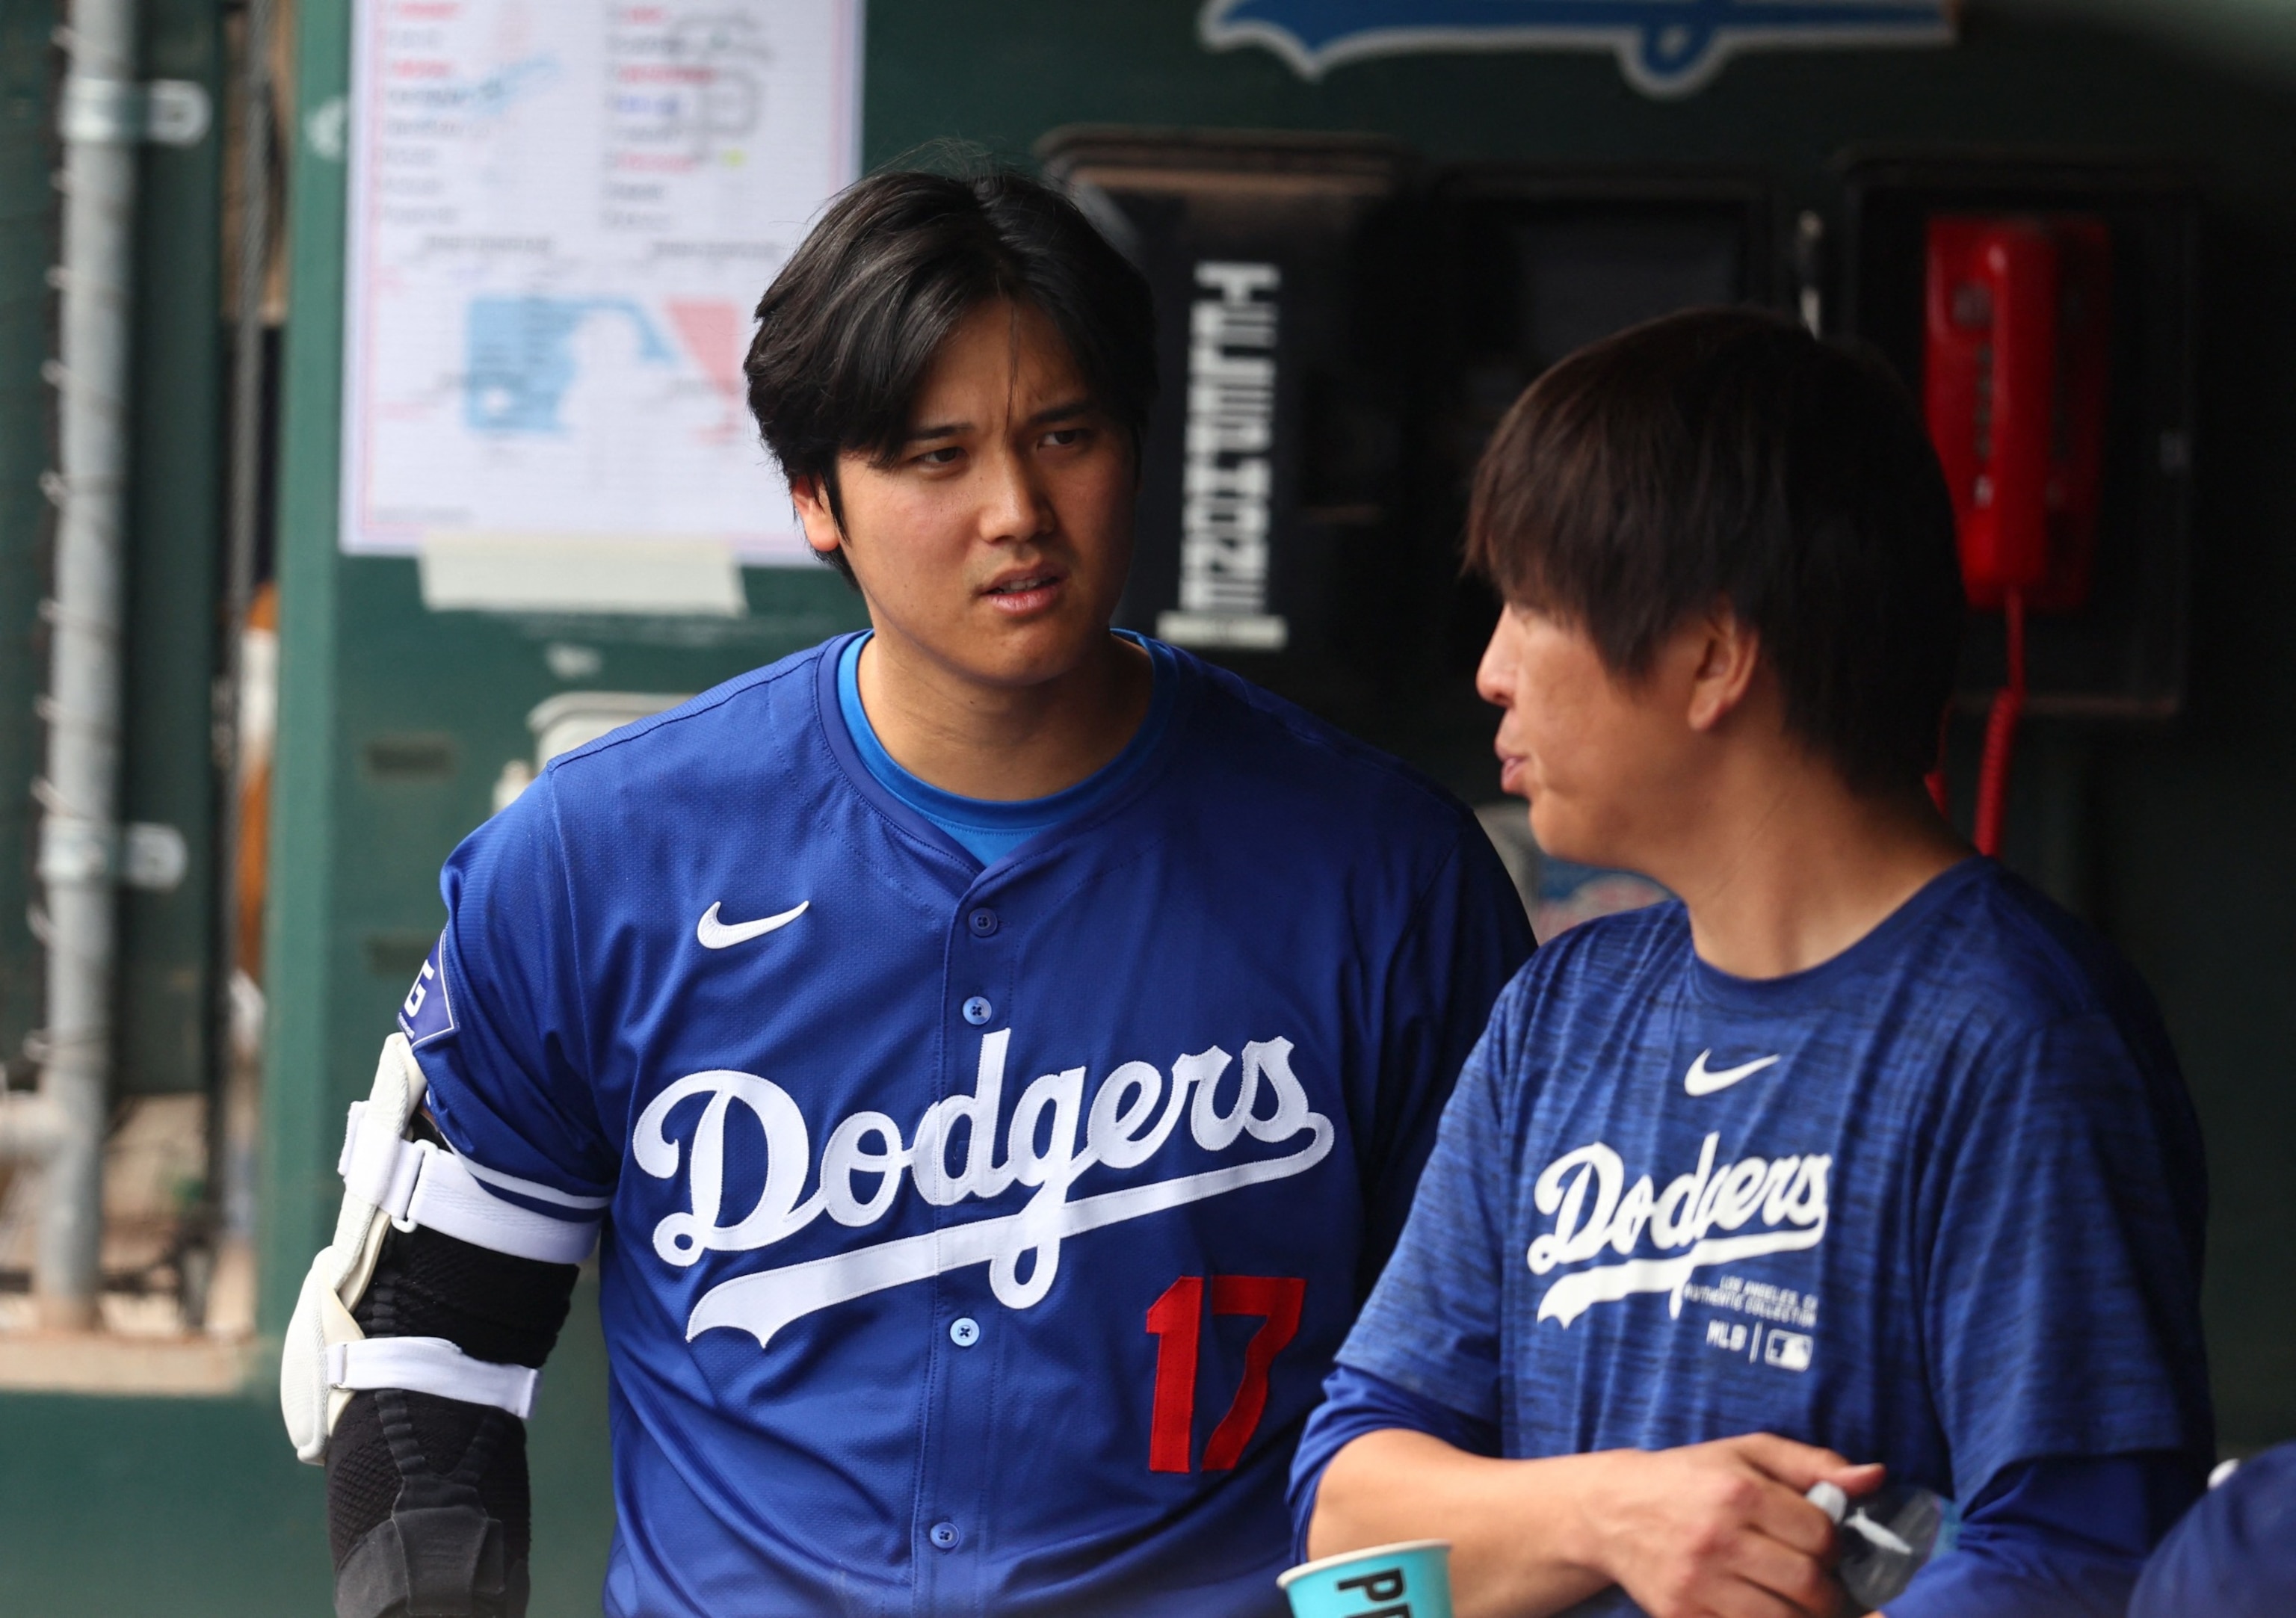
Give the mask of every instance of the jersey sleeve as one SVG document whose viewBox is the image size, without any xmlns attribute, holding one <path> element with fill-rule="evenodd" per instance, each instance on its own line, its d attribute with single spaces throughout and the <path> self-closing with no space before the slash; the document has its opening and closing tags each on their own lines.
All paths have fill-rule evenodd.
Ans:
<svg viewBox="0 0 2296 1618">
<path fill-rule="evenodd" d="M 448 1144 L 488 1176 L 489 1187 L 554 1216 L 591 1218 L 611 1191 L 619 1161 L 599 1124 L 593 1092 L 572 901 L 559 838 L 552 776 L 547 772 L 519 798 L 463 841 L 442 870 L 441 891 L 448 913 L 447 925 L 398 1015 L 428 1083 L 425 1105 Z"/>
<path fill-rule="evenodd" d="M 1491 1426 L 1500 1423 L 1502 1268 L 1506 1238 L 1508 1187 L 1513 1170 L 1507 1123 L 1512 1011 L 1522 998 L 1521 979 L 1505 996 L 1467 1063 L 1447 1106 L 1401 1237 L 1337 1360 Z"/>
<path fill-rule="evenodd" d="M 1924 1190 L 1931 1240 L 1923 1308 L 1933 1402 L 1951 1448 L 1956 1497 L 1971 1500 L 2011 1463 L 2044 1457 L 2084 1458 L 2160 1450 L 2185 1452 L 2204 1467 L 2214 1447 L 2199 1314 L 2200 1237 L 2207 1193 L 2195 1121 L 2170 1057 L 2133 1047 L 2112 1017 L 2095 1012 L 2057 1020 L 1968 1076 Z"/>
<path fill-rule="evenodd" d="M 1458 842 L 1419 903 L 1411 929 L 1388 966 L 1377 1105 L 1367 1139 L 1373 1154 L 1362 1165 L 1367 1217 L 1358 1296 L 1368 1293 L 1402 1231 L 1448 1098 L 1500 993 L 1535 948 L 1521 899 L 1480 826 L 1463 810 Z"/>
<path fill-rule="evenodd" d="M 1888 1605 L 1887 1618 L 2121 1618 L 2149 1552 L 2201 1489 L 2201 1476 L 2189 1458 L 2174 1452 L 2113 1457 L 2021 1461 L 2001 1470 L 1966 1511 L 1954 1548 L 1920 1571 L 1904 1594 Z"/>
<path fill-rule="evenodd" d="M 1334 1367 L 1324 1384 L 1324 1401 L 1309 1416 L 1294 1458 L 1286 1494 L 1293 1523 L 1293 1562 L 1308 1560 L 1307 1540 L 1322 1475 L 1341 1450 L 1355 1440 L 1378 1431 L 1398 1429 L 1424 1433 L 1469 1454 L 1496 1458 L 1500 1450 L 1496 1425 L 1472 1418 L 1438 1401 L 1423 1398 L 1383 1379 L 1343 1364 Z"/>
</svg>

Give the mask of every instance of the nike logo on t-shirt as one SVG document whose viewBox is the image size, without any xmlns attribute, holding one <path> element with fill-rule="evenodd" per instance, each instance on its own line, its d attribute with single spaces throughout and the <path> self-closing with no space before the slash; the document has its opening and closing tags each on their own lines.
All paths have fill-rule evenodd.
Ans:
<svg viewBox="0 0 2296 1618">
<path fill-rule="evenodd" d="M 809 907 L 809 899 L 783 913 L 743 923 L 727 924 L 719 921 L 720 903 L 713 903 L 698 922 L 695 934 L 697 941 L 706 949 L 722 949 L 748 940 L 785 926 L 803 914 Z"/>
<path fill-rule="evenodd" d="M 1685 1088 L 1688 1095 L 1695 1097 L 1713 1094 L 1779 1062 L 1782 1055 L 1773 1055 L 1720 1071 L 1710 1071 L 1706 1065 L 1711 1048 L 1700 1052 L 1685 1073 Z"/>
</svg>

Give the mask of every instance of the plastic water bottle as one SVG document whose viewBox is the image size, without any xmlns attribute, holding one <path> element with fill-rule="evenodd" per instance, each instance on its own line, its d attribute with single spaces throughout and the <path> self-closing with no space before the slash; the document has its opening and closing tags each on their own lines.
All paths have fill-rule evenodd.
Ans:
<svg viewBox="0 0 2296 1618">
<path fill-rule="evenodd" d="M 1910 1485 L 1890 1485 L 1852 1505 L 1839 1486 L 1821 1481 L 1805 1494 L 1842 1530 L 1837 1575 L 1859 1614 L 1870 1614 L 1903 1593 L 1916 1573 L 1932 1558 L 1951 1549 L 1957 1537 L 1961 1515 L 1953 1502 L 1928 1490 Z"/>
</svg>

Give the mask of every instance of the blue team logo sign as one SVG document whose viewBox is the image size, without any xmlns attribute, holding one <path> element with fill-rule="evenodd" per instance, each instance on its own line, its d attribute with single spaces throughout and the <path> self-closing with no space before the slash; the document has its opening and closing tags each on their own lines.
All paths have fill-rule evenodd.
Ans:
<svg viewBox="0 0 2296 1618">
<path fill-rule="evenodd" d="M 1254 44 L 1273 50 L 1305 78 L 1315 78 L 1336 65 L 1378 55 L 1459 50 L 1611 50 L 1631 84 L 1648 95 L 1668 97 L 1691 94 L 1713 77 L 1732 54 L 1750 50 L 1948 44 L 1953 40 L 1958 0 L 1209 0 L 1200 15 L 1199 34 L 1207 47 L 1224 50 Z"/>
</svg>

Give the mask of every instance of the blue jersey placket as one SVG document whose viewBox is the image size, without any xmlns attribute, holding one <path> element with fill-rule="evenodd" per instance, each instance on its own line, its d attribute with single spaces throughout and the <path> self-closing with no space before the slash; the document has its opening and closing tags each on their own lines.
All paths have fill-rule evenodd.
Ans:
<svg viewBox="0 0 2296 1618">
<path fill-rule="evenodd" d="M 893 792 L 860 753 L 844 698 L 845 662 L 859 636 L 825 647 L 816 675 L 816 706 L 830 749 L 861 794 L 914 838 L 970 874 L 946 922 L 935 1103 L 978 1095 L 984 1045 L 1001 1033 L 1009 1042 L 997 1104 L 978 1150 L 988 1163 L 1010 1158 L 1003 1127 L 1029 1080 L 1030 1014 L 1051 1008 L 1021 1006 L 1017 957 L 1026 932 L 1022 899 L 1031 877 L 1073 833 L 1144 787 L 1161 754 L 1179 702 L 1177 667 L 1160 653 L 1156 694 L 1141 740 L 1118 766 L 1122 781 L 985 867 L 950 833 Z M 996 1299 L 986 1265 L 940 1272 L 928 1285 L 932 1301 L 911 1524 L 913 1611 L 922 1614 L 987 1613 L 996 1551 L 997 1489 L 1013 1482 L 999 1446 L 1025 1432 L 1037 1413 L 999 1406 L 999 1373 L 1017 1353 L 1021 1316 Z M 1015 1211 L 1009 1195 L 993 1211 L 972 1195 L 931 1211 L 934 1228 L 945 1230 Z M 977 1149 L 945 1143 L 944 1162 L 963 1165 Z"/>
<path fill-rule="evenodd" d="M 1005 1024 L 1005 983 L 987 978 L 993 964 L 966 949 L 965 916 L 973 905 L 970 890 L 983 870 L 978 859 L 940 828 L 882 787 L 859 755 L 841 712 L 838 683 L 839 660 L 857 636 L 848 636 L 823 647 L 815 669 L 815 717 L 824 739 L 854 790 L 922 848 L 949 895 L 939 1007 L 932 1104 L 974 1092 L 983 1036 Z M 967 1392 L 950 1327 L 965 1311 L 955 1303 L 964 1277 L 944 1272 L 923 1284 L 932 1301 L 921 1356 L 923 1384 L 909 1532 L 910 1610 L 920 1616 L 964 1610 L 976 1601 L 980 1584 L 982 1491 L 951 1469 L 964 1466 L 950 1417 Z M 970 1197 L 930 1211 L 933 1228 L 943 1231 L 980 1214 Z"/>
<path fill-rule="evenodd" d="M 921 1615 L 982 1611 L 994 1528 L 992 1517 L 996 1476 L 995 1368 L 1011 1335 L 1012 1315 L 994 1297 L 985 1266 L 939 1272 L 933 1279 L 923 1432 L 920 1435 L 918 1488 L 913 1527 L 917 1576 L 913 1586 L 914 1610 Z M 1018 1073 L 1009 1049 L 1017 1013 L 1011 932 L 993 884 L 977 883 L 955 902 L 947 924 L 942 995 L 943 1039 L 938 1100 L 977 1095 L 985 1046 L 1001 1033 L 1008 1043 L 996 1108 L 968 1127 L 963 1144 L 944 1141 L 944 1162 L 998 1162 L 1001 1119 L 1011 1113 L 1014 1090 L 1027 1077 Z M 995 1216 L 973 1196 L 934 1209 L 934 1225 L 945 1230 Z"/>
</svg>

